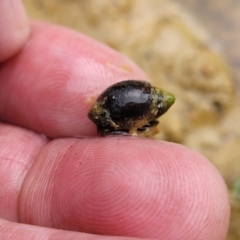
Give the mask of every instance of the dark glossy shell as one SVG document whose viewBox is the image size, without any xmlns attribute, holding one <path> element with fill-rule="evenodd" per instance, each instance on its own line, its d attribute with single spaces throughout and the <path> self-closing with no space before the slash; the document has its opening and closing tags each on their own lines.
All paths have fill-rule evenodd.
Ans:
<svg viewBox="0 0 240 240">
<path fill-rule="evenodd" d="M 131 80 L 127 80 L 115 84 L 106 89 L 98 98 L 88 113 L 88 117 L 97 125 L 99 130 L 107 132 L 120 131 L 131 133 L 135 132 L 142 127 L 147 125 L 151 126 L 150 122 L 154 120 L 164 113 L 174 103 L 174 96 L 158 88 L 154 87 L 149 83 L 145 81 Z M 169 97 L 169 96 L 171 96 L 171 102 Z"/>
<path fill-rule="evenodd" d="M 149 83 L 141 82 L 125 81 L 127 82 L 121 82 L 109 88 L 98 98 L 97 102 L 104 102 L 104 107 L 109 110 L 112 120 L 117 123 L 121 123 L 123 119 L 130 119 L 135 120 L 139 119 L 139 117 L 147 115 L 150 107 L 153 101 L 153 93 L 154 95 L 153 89 Z"/>
</svg>

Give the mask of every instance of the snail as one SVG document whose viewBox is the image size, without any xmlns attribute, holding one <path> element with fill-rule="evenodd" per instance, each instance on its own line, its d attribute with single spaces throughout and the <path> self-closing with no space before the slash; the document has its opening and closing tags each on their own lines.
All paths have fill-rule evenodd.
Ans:
<svg viewBox="0 0 240 240">
<path fill-rule="evenodd" d="M 126 135 L 138 135 L 143 132 L 147 132 L 151 128 L 157 125 L 158 123 L 157 119 L 167 111 L 172 106 L 175 101 L 174 95 L 165 91 L 163 89 L 152 86 L 149 82 L 140 80 L 126 80 L 112 85 L 105 90 L 97 99 L 89 111 L 88 118 L 97 125 L 98 133 L 103 136 L 115 134 Z"/>
</svg>

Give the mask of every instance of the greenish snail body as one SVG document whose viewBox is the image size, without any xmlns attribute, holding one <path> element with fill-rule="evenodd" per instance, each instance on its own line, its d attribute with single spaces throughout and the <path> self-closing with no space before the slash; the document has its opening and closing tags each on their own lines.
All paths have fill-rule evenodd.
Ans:
<svg viewBox="0 0 240 240">
<path fill-rule="evenodd" d="M 93 121 L 97 126 L 99 134 L 103 136 L 112 134 L 133 135 L 137 135 L 141 133 L 146 132 L 151 128 L 157 125 L 158 123 L 157 119 L 167 111 L 171 107 L 175 100 L 175 97 L 171 94 L 160 88 L 152 86 L 149 82 L 138 80 L 127 80 L 125 81 L 119 82 L 107 88 L 97 99 L 91 108 L 88 114 L 89 119 Z"/>
</svg>

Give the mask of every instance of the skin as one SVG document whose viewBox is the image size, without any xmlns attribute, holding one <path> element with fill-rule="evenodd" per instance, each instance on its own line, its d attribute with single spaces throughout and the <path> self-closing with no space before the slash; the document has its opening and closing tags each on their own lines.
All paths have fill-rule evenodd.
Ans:
<svg viewBox="0 0 240 240">
<path fill-rule="evenodd" d="M 227 190 L 222 178 L 214 166 L 200 154 L 181 145 L 132 137 L 97 137 L 95 125 L 87 118 L 87 113 L 93 100 L 107 86 L 123 79 L 147 79 L 146 75 L 133 63 L 125 57 L 102 45 L 78 33 L 60 27 L 38 22 L 28 21 L 20 1 L 0 0 L 0 146 L 0 197 L 0 239 L 14 240 L 55 239 L 133 239 L 129 237 L 152 239 L 203 239 L 220 240 L 225 238 L 229 222 L 229 206 Z M 76 138 L 77 134 L 83 138 Z"/>
</svg>

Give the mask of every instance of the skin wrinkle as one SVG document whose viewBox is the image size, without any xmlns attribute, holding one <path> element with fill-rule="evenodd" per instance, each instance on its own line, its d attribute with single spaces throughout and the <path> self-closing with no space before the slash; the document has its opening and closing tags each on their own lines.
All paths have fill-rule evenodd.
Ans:
<svg viewBox="0 0 240 240">
<path fill-rule="evenodd" d="M 95 155 L 96 151 L 91 154 L 92 155 L 91 164 L 92 168 L 91 175 L 91 179 L 89 176 L 89 181 L 93 183 L 94 183 L 95 179 L 95 169 L 94 165 L 95 161 Z M 93 211 L 89 212 L 89 211 L 88 209 L 88 214 L 87 212 L 88 217 L 93 223 L 97 224 L 97 220 L 95 220 Z M 87 150 L 93 145 L 93 141 L 91 141 L 91 142 L 87 147 L 84 152 L 84 154 L 86 154 L 86 150 Z M 94 143 L 97 143 L 98 141 L 97 137 L 95 140 L 94 138 Z M 93 228 L 91 230 L 94 234 L 95 230 L 94 228 Z M 81 158 L 82 160 L 84 156 L 82 156 Z M 89 209 L 89 207 L 87 208 Z"/>
<path fill-rule="evenodd" d="M 50 204 L 52 206 L 51 209 L 54 209 L 56 200 L 55 192 L 54 190 L 58 184 L 58 174 L 60 168 L 63 161 L 64 161 L 64 157 L 66 157 L 69 153 L 69 151 L 72 151 L 72 147 L 73 147 L 77 140 L 77 138 L 73 143 L 66 147 L 66 148 L 62 154 L 62 156 L 60 157 L 58 157 L 58 161 L 55 168 L 54 169 L 55 176 L 52 181 L 52 186 L 53 186 L 51 191 Z M 52 226 L 58 228 L 59 228 L 57 219 L 56 218 L 53 211 L 50 211 L 50 219 L 52 223 L 56 222 L 55 226 Z M 58 142 L 59 146 L 61 142 L 65 140 L 54 140 L 54 142 Z"/>
<path fill-rule="evenodd" d="M 93 139 L 92 138 L 89 144 L 88 144 L 81 155 L 81 158 L 79 160 L 79 166 L 78 166 L 79 168 L 81 164 L 85 156 L 85 155 L 92 145 L 95 145 L 98 141 L 98 139 L 96 138 Z M 95 159 L 93 156 L 92 160 L 94 161 L 90 161 L 93 163 L 94 166 Z M 94 154 L 95 153 L 91 154 L 94 155 Z"/>
<path fill-rule="evenodd" d="M 69 153 L 71 157 L 71 153 L 76 150 L 75 149 L 74 147 L 78 141 L 78 139 L 77 139 L 71 143 L 66 149 L 58 162 L 57 166 L 55 167 L 54 172 L 57 173 L 59 172 L 58 169 L 63 166 L 61 166 L 62 160 L 63 162 L 65 157 L 66 159 L 66 156 L 69 156 Z M 98 140 L 96 139 L 95 139 L 91 141 L 90 142 L 86 147 L 84 150 L 82 155 L 81 156 L 80 160 L 77 161 L 81 162 L 84 158 L 86 152 L 87 153 L 89 148 Z M 58 174 L 54 175 L 56 176 L 53 180 L 53 187 L 54 189 L 56 185 L 57 186 L 59 180 L 58 178 Z M 52 201 L 51 202 L 53 205 L 52 209 L 53 207 L 54 209 L 55 201 L 55 195 L 54 197 L 55 192 L 53 191 L 51 191 L 51 197 Z M 56 222 L 55 219 L 55 217 L 53 217 L 54 213 L 52 211 L 51 213 L 51 222 Z M 76 167 L 76 171 L 78 171 L 79 166 L 80 168 L 80 164 L 79 162 L 77 169 Z M 59 227 L 58 222 L 55 227 L 57 228 Z M 60 140 L 60 144 L 63 141 L 65 140 Z"/>
<path fill-rule="evenodd" d="M 59 158 L 58 157 L 58 161 L 57 164 L 53 164 L 56 165 L 53 171 L 53 173 L 57 173 L 59 168 L 60 165 L 61 167 L 61 164 L 63 160 L 63 159 L 67 152 L 69 148 L 66 148 L 66 149 L 63 154 L 63 157 Z M 50 205 L 52 205 L 51 209 L 52 208 L 54 207 L 55 200 L 54 202 L 55 197 L 54 195 L 54 191 L 52 190 L 51 193 L 50 200 L 51 198 L 50 203 Z M 58 182 L 56 178 L 57 178 L 57 174 L 54 174 L 55 177 L 53 178 L 51 182 L 52 182 L 52 189 L 53 189 L 54 189 Z M 50 212 L 50 222 L 54 222 L 55 219 L 54 214 L 51 210 Z"/>
<path fill-rule="evenodd" d="M 9 161 L 9 162 L 18 164 L 23 167 L 24 171 L 27 172 L 29 168 L 28 169 L 27 165 L 22 162 L 23 161 L 16 160 L 12 158 L 4 157 L 0 156 L 1 157 L 1 161 Z"/>
<path fill-rule="evenodd" d="M 17 218 L 18 222 L 22 222 L 21 220 L 21 216 L 20 212 L 21 206 L 22 205 L 21 200 L 22 192 L 27 181 L 29 176 L 28 176 L 31 172 L 31 171 L 34 166 L 34 161 L 32 161 L 32 163 L 25 175 L 22 181 L 22 184 L 20 190 L 19 189 L 18 199 L 17 201 L 18 205 L 17 210 L 18 208 Z M 39 146 L 39 148 L 35 156 L 35 159 L 39 159 L 38 158 L 41 153 L 41 149 L 42 150 Z M 49 141 L 46 139 L 45 138 L 45 143 L 46 144 L 42 145 L 42 149 L 44 146 L 48 145 Z"/>
<path fill-rule="evenodd" d="M 69 149 L 70 148 L 66 148 L 63 153 L 62 151 L 63 156 L 59 158 L 58 155 L 58 153 L 52 154 L 52 158 L 58 159 L 57 164 L 54 163 L 57 161 L 54 161 L 52 165 L 54 165 L 54 170 L 51 165 L 51 169 L 53 169 L 53 173 L 52 175 L 54 176 L 50 183 L 51 183 L 51 189 L 54 189 L 57 185 L 58 182 L 57 177 L 57 173 L 65 156 Z M 49 202 L 50 206 L 51 204 L 52 206 L 50 209 L 54 207 L 55 203 L 55 199 L 54 192 L 55 191 L 51 190 L 51 196 L 49 196 L 50 201 Z M 50 150 L 54 143 L 59 144 L 65 140 L 51 140 L 53 141 L 49 142 L 48 147 Z M 54 222 L 55 220 L 54 212 L 50 211 L 50 215 L 49 220 L 50 218 L 50 222 Z M 76 139 L 75 141 L 77 141 Z M 49 186 L 48 187 L 49 189 Z"/>
</svg>

